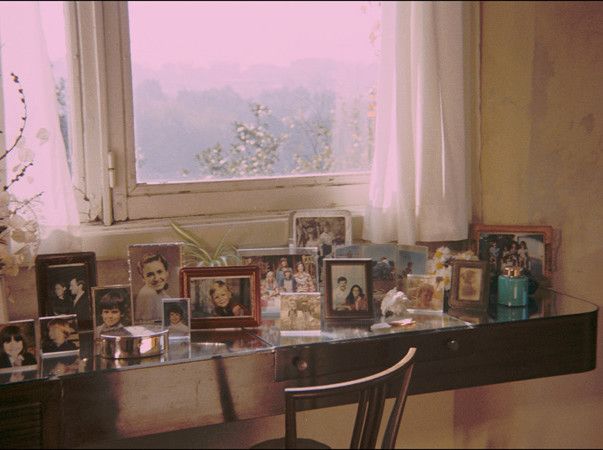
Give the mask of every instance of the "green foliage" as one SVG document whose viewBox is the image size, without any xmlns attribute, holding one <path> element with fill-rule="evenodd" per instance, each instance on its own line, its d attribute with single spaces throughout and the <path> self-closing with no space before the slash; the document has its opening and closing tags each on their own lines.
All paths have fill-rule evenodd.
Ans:
<svg viewBox="0 0 603 450">
<path fill-rule="evenodd" d="M 273 168 L 278 159 L 278 151 L 281 144 L 287 138 L 283 135 L 276 136 L 269 132 L 269 127 L 264 118 L 270 115 L 269 108 L 254 102 L 251 106 L 251 110 L 255 118 L 255 124 L 249 124 L 235 120 L 234 125 L 237 142 L 232 144 L 227 155 L 219 143 L 212 147 L 206 149 L 196 156 L 200 164 L 210 175 L 225 178 L 255 176 L 268 176 L 273 174 Z"/>
<path fill-rule="evenodd" d="M 240 257 L 238 256 L 236 246 L 226 242 L 226 238 L 229 232 L 227 231 L 213 251 L 195 234 L 185 229 L 181 226 L 171 221 L 170 225 L 176 234 L 183 240 L 184 248 L 184 266 L 208 266 L 206 267 L 221 266 L 236 265 L 240 263 Z"/>
<path fill-rule="evenodd" d="M 331 144 L 331 131 L 328 127 L 321 123 L 316 123 L 312 125 L 312 130 L 309 134 L 313 153 L 310 158 L 301 156 L 297 153 L 294 154 L 295 167 L 293 170 L 294 173 L 325 173 L 331 170 L 333 163 L 333 150 Z"/>
</svg>

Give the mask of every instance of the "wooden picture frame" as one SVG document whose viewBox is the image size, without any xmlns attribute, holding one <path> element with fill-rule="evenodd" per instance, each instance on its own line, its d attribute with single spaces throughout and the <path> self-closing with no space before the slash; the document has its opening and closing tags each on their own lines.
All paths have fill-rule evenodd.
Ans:
<svg viewBox="0 0 603 450">
<path fill-rule="evenodd" d="M 352 319 L 374 319 L 374 309 L 372 291 L 372 258 L 327 258 L 324 260 L 325 266 L 325 299 L 324 316 L 325 320 Z M 360 297 L 365 297 L 357 302 L 352 302 L 354 296 L 353 291 L 357 285 L 360 289 Z"/>
<path fill-rule="evenodd" d="M 191 299 L 191 329 L 246 327 L 258 327 L 261 320 L 260 287 L 260 268 L 256 266 L 225 266 L 221 267 L 183 267 L 180 271 L 180 277 L 181 297 Z"/>
<path fill-rule="evenodd" d="M 298 292 L 314 292 L 319 290 L 319 277 L 318 254 L 317 248 L 299 248 L 275 247 L 273 248 L 254 248 L 238 249 L 237 253 L 241 257 L 242 265 L 256 265 L 260 267 L 260 284 L 261 290 L 260 294 L 262 313 L 262 317 L 279 317 L 281 304 L 280 299 L 280 294 L 287 291 Z M 291 283 L 291 286 L 285 287 L 284 278 L 284 273 L 286 269 L 291 269 L 291 276 L 295 281 Z M 299 272 L 299 263 L 303 264 L 303 272 Z"/>
<path fill-rule="evenodd" d="M 79 330 L 92 330 L 93 326 L 92 313 L 92 301 L 91 288 L 97 286 L 97 275 L 96 258 L 94 252 L 76 252 L 72 253 L 48 254 L 38 255 L 35 260 L 36 282 L 38 297 L 38 316 L 49 316 L 75 313 L 77 317 Z M 74 298 L 78 299 L 74 305 Z"/>
<path fill-rule="evenodd" d="M 470 237 L 473 250 L 480 260 L 485 260 L 489 262 L 489 271 L 492 278 L 498 277 L 507 261 L 512 265 L 515 261 L 536 279 L 547 279 L 551 277 L 553 264 L 552 257 L 553 227 L 546 225 L 535 226 L 527 225 L 502 225 L 470 224 Z"/>
<path fill-rule="evenodd" d="M 452 309 L 459 310 L 487 311 L 489 302 L 489 261 L 463 260 L 455 260 L 452 262 L 451 285 L 449 304 Z"/>
</svg>

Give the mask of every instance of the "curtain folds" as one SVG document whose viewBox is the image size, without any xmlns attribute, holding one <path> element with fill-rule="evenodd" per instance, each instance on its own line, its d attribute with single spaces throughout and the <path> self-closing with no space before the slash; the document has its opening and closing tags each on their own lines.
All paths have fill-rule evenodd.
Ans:
<svg viewBox="0 0 603 450">
<path fill-rule="evenodd" d="M 29 151 L 33 154 L 33 165 L 28 170 L 25 177 L 10 190 L 19 198 L 27 198 L 42 192 L 37 217 L 40 224 L 42 241 L 39 252 L 44 253 L 75 251 L 81 250 L 81 240 L 79 236 L 79 217 L 66 158 L 65 147 L 60 128 L 54 78 L 44 36 L 38 2 L 0 2 L 0 60 L 2 71 L 5 122 L 0 128 L 5 130 L 5 142 L 9 145 L 17 135 L 23 107 L 9 73 L 13 72 L 19 76 L 25 94 L 27 109 L 27 121 L 23 144 L 18 151 L 12 152 L 7 159 L 7 173 L 10 177 L 11 168 L 19 163 L 18 158 Z"/>
<path fill-rule="evenodd" d="M 462 2 L 384 2 L 383 6 L 381 63 L 378 89 L 375 151 L 370 180 L 369 203 L 366 211 L 363 238 L 375 243 L 396 241 L 400 244 L 413 244 L 418 241 L 466 240 L 470 208 L 468 185 L 465 109 L 464 74 L 464 26 Z"/>
</svg>

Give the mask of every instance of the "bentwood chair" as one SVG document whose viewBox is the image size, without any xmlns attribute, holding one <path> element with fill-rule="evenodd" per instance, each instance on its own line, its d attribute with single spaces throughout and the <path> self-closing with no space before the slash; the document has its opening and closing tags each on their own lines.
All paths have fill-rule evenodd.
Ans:
<svg viewBox="0 0 603 450">
<path fill-rule="evenodd" d="M 326 445 L 313 439 L 302 439 L 297 437 L 296 420 L 297 400 L 309 400 L 353 393 L 358 393 L 358 407 L 350 445 L 350 449 L 367 448 L 375 448 L 376 443 L 384 410 L 384 405 L 389 386 L 396 395 L 395 402 L 388 419 L 381 444 L 381 448 L 393 448 L 396 440 L 402 417 L 413 368 L 416 350 L 413 346 L 401 360 L 391 367 L 378 373 L 366 377 L 344 382 L 326 385 L 285 389 L 285 438 L 267 440 L 256 445 L 251 448 L 330 448 Z"/>
</svg>

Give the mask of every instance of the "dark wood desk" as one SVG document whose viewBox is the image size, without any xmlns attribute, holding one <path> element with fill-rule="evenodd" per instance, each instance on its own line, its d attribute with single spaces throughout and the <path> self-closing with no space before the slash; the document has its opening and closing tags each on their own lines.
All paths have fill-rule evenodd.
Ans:
<svg viewBox="0 0 603 450">
<path fill-rule="evenodd" d="M 526 308 L 493 307 L 488 315 L 464 317 L 453 311 L 448 314 L 412 314 L 417 323 L 414 329 L 371 332 L 367 323 L 344 327 L 327 327 L 320 336 L 281 336 L 277 321 L 264 321 L 260 329 L 194 332 L 191 343 L 171 345 L 169 354 L 155 360 L 113 361 L 88 356 L 83 372 L 59 377 L 45 377 L 45 367 L 32 380 L 0 385 L 0 444 L 5 447 L 18 441 L 20 435 L 31 438 L 28 447 L 38 442 L 47 447 L 71 447 L 103 440 L 138 436 L 226 422 L 282 414 L 284 410 L 283 387 L 340 381 L 375 372 L 392 364 L 412 346 L 418 347 L 417 361 L 409 393 L 416 394 L 556 375 L 584 372 L 595 369 L 598 307 L 585 301 L 545 290 Z M 201 343 L 207 341 L 228 343 L 224 353 L 214 355 L 206 353 Z M 89 350 L 82 346 L 82 356 L 92 355 L 90 336 L 82 336 L 84 344 L 88 338 Z M 27 420 L 25 426 L 17 419 L 25 407 Z M 8 435 L 16 438 L 8 443 Z"/>
</svg>

